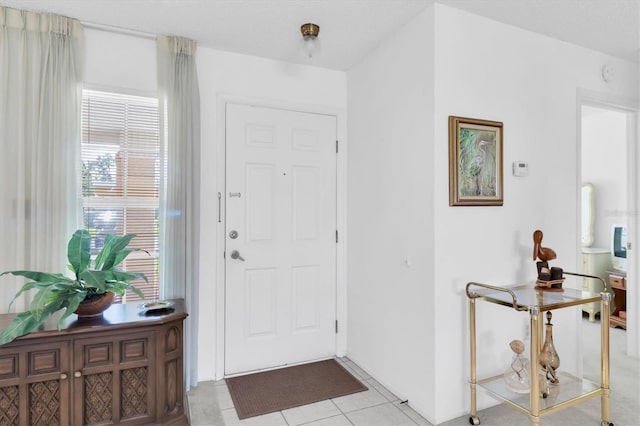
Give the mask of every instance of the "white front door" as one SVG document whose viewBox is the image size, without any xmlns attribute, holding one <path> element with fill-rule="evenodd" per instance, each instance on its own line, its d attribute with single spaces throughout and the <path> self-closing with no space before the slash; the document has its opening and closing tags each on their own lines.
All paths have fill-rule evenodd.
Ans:
<svg viewBox="0 0 640 426">
<path fill-rule="evenodd" d="M 226 104 L 226 193 L 225 268 L 225 371 L 227 375 L 335 356 L 336 284 L 336 116 L 234 104 Z"/>
</svg>

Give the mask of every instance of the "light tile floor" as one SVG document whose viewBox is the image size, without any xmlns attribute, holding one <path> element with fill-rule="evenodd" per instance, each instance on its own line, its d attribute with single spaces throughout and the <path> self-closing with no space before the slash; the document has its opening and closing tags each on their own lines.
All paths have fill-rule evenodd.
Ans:
<svg viewBox="0 0 640 426">
<path fill-rule="evenodd" d="M 368 387 L 367 391 L 240 421 L 237 417 L 230 394 L 224 381 L 203 382 L 187 393 L 192 425 L 200 426 L 219 425 L 252 425 L 259 426 L 282 425 L 313 425 L 336 426 L 359 425 L 374 426 L 421 425 L 432 425 L 399 399 L 348 358 L 338 358 L 341 364 Z M 611 410 L 613 423 L 617 426 L 640 426 L 640 360 L 626 356 L 626 331 L 619 329 L 611 329 Z M 581 426 L 587 424 L 599 424 L 600 404 L 596 399 L 595 403 L 581 404 L 563 411 L 544 417 L 541 423 L 546 426 Z M 583 322 L 583 347 L 585 358 L 584 377 L 598 383 L 600 374 L 600 323 L 589 323 L 585 318 Z M 501 403 L 478 412 L 482 426 L 508 426 L 529 424 L 527 416 Z M 469 424 L 469 415 L 466 414 L 441 424 L 440 426 L 463 426 Z"/>
<path fill-rule="evenodd" d="M 354 363 L 347 358 L 336 358 L 339 362 L 370 389 L 366 391 L 303 406 L 242 420 L 238 419 L 230 394 L 224 380 L 212 382 L 202 382 L 195 388 L 188 392 L 188 396 L 191 424 L 196 426 L 223 425 L 253 425 L 257 426 L 294 425 L 356 426 L 361 425 L 371 426 L 408 425 L 431 425 L 427 421 Z"/>
</svg>

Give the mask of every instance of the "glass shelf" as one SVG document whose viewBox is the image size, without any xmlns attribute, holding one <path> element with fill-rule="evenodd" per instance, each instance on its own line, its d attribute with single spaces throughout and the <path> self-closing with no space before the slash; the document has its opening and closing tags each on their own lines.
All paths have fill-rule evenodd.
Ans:
<svg viewBox="0 0 640 426">
<path fill-rule="evenodd" d="M 475 295 L 479 299 L 525 311 L 532 307 L 538 307 L 541 311 L 545 311 L 593 302 L 598 302 L 602 300 L 602 294 L 568 288 L 564 288 L 560 291 L 541 290 L 531 285 L 522 285 L 511 287 L 504 287 L 503 290 L 497 290 L 470 286 L 469 293 Z"/>
<path fill-rule="evenodd" d="M 540 398 L 540 413 L 544 414 L 545 409 L 549 409 L 560 404 L 568 402 L 591 393 L 595 396 L 600 394 L 600 385 L 594 383 L 585 379 L 581 379 L 564 372 L 559 372 L 558 376 L 560 379 L 559 385 L 549 385 L 549 394 L 547 398 Z M 496 398 L 516 405 L 526 411 L 530 411 L 530 397 L 529 393 L 516 393 L 508 389 L 502 375 L 486 379 L 478 382 L 478 386 L 480 387 Z"/>
<path fill-rule="evenodd" d="M 610 425 L 609 378 L 609 352 L 610 294 L 604 280 L 598 277 L 564 271 L 566 275 L 598 279 L 604 282 L 604 292 L 598 293 L 564 287 L 558 290 L 536 288 L 532 284 L 503 287 L 475 282 L 467 282 L 466 293 L 469 300 L 470 348 L 470 384 L 471 406 L 469 422 L 473 425 L 479 425 L 480 421 L 477 411 L 476 387 L 483 390 L 491 396 L 524 413 L 529 415 L 531 426 L 539 426 L 540 416 L 559 411 L 597 396 L 601 396 L 601 425 Z M 597 384 L 564 372 L 558 372 L 559 385 L 549 385 L 549 394 L 545 399 L 534 393 L 517 393 L 507 388 L 503 375 L 477 380 L 476 351 L 476 303 L 479 299 L 528 313 L 530 318 L 530 359 L 537 367 L 539 351 L 542 346 L 543 318 L 542 312 L 595 302 L 602 302 L 601 323 L 601 383 Z M 536 379 L 531 382 L 534 392 L 538 392 L 538 374 L 534 374 Z"/>
</svg>

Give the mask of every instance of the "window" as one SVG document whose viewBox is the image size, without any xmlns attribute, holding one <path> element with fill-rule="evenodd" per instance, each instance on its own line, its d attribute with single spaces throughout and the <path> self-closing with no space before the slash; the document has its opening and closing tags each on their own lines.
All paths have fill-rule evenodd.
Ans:
<svg viewBox="0 0 640 426">
<path fill-rule="evenodd" d="M 144 273 L 149 280 L 148 284 L 140 279 L 131 283 L 142 290 L 146 299 L 157 299 L 159 295 L 158 255 L 160 162 L 160 145 L 158 99 L 154 98 L 89 90 L 83 90 L 82 103 L 82 129 L 81 148 L 83 209 L 84 227 L 91 232 L 95 246 L 91 248 L 94 255 L 102 248 L 103 236 L 110 233 L 120 235 L 130 233 L 137 234 L 129 246 L 145 250 L 131 253 L 121 267 L 127 271 Z M 127 292 L 122 301 L 134 301 L 140 299 L 135 293 Z"/>
</svg>

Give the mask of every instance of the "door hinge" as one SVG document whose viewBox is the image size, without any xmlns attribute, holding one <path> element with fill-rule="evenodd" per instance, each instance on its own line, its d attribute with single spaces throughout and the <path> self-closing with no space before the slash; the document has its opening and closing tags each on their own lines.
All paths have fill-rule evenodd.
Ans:
<svg viewBox="0 0 640 426">
<path fill-rule="evenodd" d="M 627 243 L 627 248 L 628 250 L 632 250 L 632 243 L 630 242 Z"/>
<path fill-rule="evenodd" d="M 336 153 L 340 152 L 339 151 L 339 142 L 340 141 L 336 140 Z"/>
<path fill-rule="evenodd" d="M 335 235 L 336 243 L 340 242 L 339 241 L 338 230 L 336 230 Z"/>
<path fill-rule="evenodd" d="M 337 335 L 338 331 L 338 320 L 335 320 L 335 332 Z"/>
</svg>

